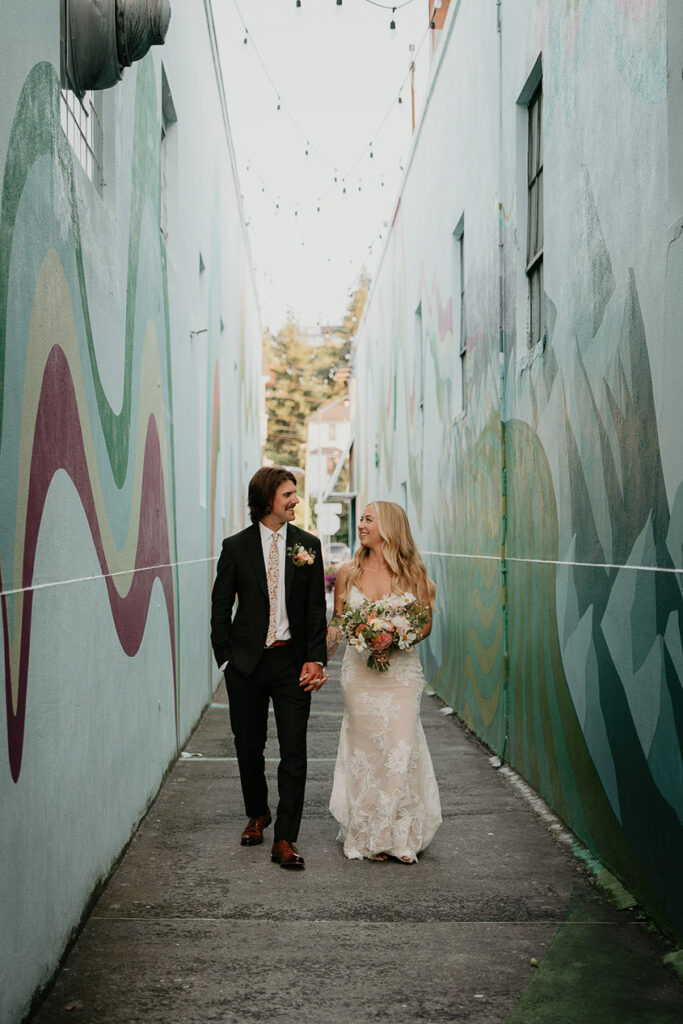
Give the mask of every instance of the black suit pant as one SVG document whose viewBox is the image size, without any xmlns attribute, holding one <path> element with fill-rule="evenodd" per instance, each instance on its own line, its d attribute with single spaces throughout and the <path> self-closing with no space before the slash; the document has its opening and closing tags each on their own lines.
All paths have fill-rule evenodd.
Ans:
<svg viewBox="0 0 683 1024">
<path fill-rule="evenodd" d="M 296 841 L 303 810 L 307 765 L 306 735 L 312 695 L 299 685 L 299 670 L 290 645 L 265 650 L 254 672 L 248 676 L 244 676 L 228 665 L 226 678 L 231 724 L 238 760 L 245 810 L 248 817 L 256 817 L 265 813 L 268 803 L 268 790 L 266 778 L 264 753 L 267 739 L 269 703 L 272 699 L 280 753 L 278 772 L 278 790 L 279 800 L 275 817 L 274 840 Z"/>
</svg>

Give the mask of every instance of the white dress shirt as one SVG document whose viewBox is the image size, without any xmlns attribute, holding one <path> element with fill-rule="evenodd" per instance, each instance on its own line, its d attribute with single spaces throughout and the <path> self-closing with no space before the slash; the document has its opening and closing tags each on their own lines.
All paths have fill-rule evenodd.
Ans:
<svg viewBox="0 0 683 1024">
<path fill-rule="evenodd" d="M 285 575 L 286 541 L 287 524 L 285 523 L 278 531 L 273 531 L 260 522 L 259 526 L 263 551 L 264 563 L 267 571 L 273 536 L 277 537 L 279 564 L 277 601 L 276 640 L 291 640 L 291 633 L 286 609 L 285 590 Z"/>
</svg>

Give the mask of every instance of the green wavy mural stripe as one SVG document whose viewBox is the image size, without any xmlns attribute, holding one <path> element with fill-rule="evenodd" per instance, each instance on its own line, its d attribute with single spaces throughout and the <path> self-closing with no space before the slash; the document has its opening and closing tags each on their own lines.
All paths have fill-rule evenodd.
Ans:
<svg viewBox="0 0 683 1024">
<path fill-rule="evenodd" d="M 132 372 L 136 292 L 142 215 L 145 204 L 151 200 L 156 211 L 159 205 L 159 153 L 154 80 L 152 62 L 148 59 L 139 65 L 137 73 L 127 294 L 123 405 L 118 413 L 114 412 L 105 394 L 97 363 L 88 303 L 78 209 L 74 181 L 74 154 L 60 127 L 60 85 L 54 66 L 45 62 L 35 65 L 27 77 L 18 102 L 11 130 L 3 184 L 2 211 L 0 218 L 0 431 L 4 385 L 9 277 L 14 229 L 20 199 L 31 168 L 41 156 L 49 155 L 59 166 L 70 201 L 76 261 L 87 344 L 97 405 L 114 479 L 118 487 L 122 487 L 126 477 L 130 445 Z"/>
<path fill-rule="evenodd" d="M 522 637 L 522 652 L 518 655 L 511 650 L 511 658 L 517 656 L 523 667 L 523 721 L 530 733 L 529 742 L 521 748 L 530 751 L 525 763 L 526 776 L 536 788 L 552 794 L 553 805 L 561 816 L 567 815 L 563 793 L 557 773 L 548 768 L 558 762 L 555 747 L 555 730 L 561 723 L 553 722 L 546 687 L 538 687 L 535 668 L 539 653 L 537 649 L 538 635 L 547 636 L 551 628 L 550 611 L 554 606 L 554 582 L 545 568 L 525 563 L 511 562 L 509 568 L 510 614 L 510 630 Z M 549 475 L 539 472 L 539 454 L 522 429 L 515 432 L 516 423 L 507 424 L 508 464 L 511 484 L 509 491 L 511 514 L 508 533 L 508 556 L 520 558 L 549 558 L 557 548 L 557 517 L 547 512 L 554 509 L 554 494 L 551 489 Z M 520 725 L 516 722 L 513 732 L 520 739 Z M 514 509 L 525 510 L 524 514 L 514 515 Z M 530 430 L 529 438 L 536 437 Z"/>
<path fill-rule="evenodd" d="M 557 623 L 555 566 L 512 565 L 510 576 L 510 733 L 509 760 L 595 854 L 621 877 L 636 885 L 645 905 L 657 908 L 661 917 L 661 900 L 657 898 L 616 817 L 586 743 L 568 687 L 562 659 Z M 515 420 L 507 424 L 509 464 L 515 467 L 510 476 L 510 548 L 516 557 L 557 559 L 557 512 L 549 467 L 540 440 L 528 424 Z M 536 749 L 544 751 L 545 771 L 540 771 Z"/>
<path fill-rule="evenodd" d="M 503 632 L 499 552 L 501 532 L 500 515 L 499 420 L 493 415 L 477 438 L 467 438 L 468 455 L 447 465 L 441 464 L 444 498 L 437 511 L 434 527 L 440 549 L 474 556 L 451 559 L 444 555 L 435 555 L 430 560 L 429 568 L 439 588 L 433 634 L 434 641 L 423 655 L 430 684 L 492 748 L 500 751 L 504 734 L 502 689 L 503 673 Z"/>
<path fill-rule="evenodd" d="M 42 156 L 49 156 L 61 173 L 70 207 L 75 257 L 89 362 L 97 407 L 114 481 L 120 489 L 126 478 L 131 439 L 131 403 L 135 325 L 135 314 L 142 222 L 145 206 L 150 203 L 158 220 L 160 207 L 159 142 L 156 95 L 152 59 L 147 57 L 137 67 L 126 309 L 124 383 L 121 410 L 115 414 L 106 396 L 98 367 L 89 310 L 78 206 L 74 178 L 74 155 L 60 125 L 60 84 L 54 67 L 48 62 L 37 63 L 26 78 L 16 108 L 9 139 L 0 210 L 0 445 L 2 441 L 10 270 L 15 225 L 22 194 L 32 167 Z M 169 526 L 173 561 L 177 563 L 177 542 L 175 525 L 176 501 L 168 285 L 165 246 L 160 242 L 165 339 L 172 520 Z M 174 570 L 177 653 L 180 648 L 178 596 L 178 566 Z"/>
</svg>

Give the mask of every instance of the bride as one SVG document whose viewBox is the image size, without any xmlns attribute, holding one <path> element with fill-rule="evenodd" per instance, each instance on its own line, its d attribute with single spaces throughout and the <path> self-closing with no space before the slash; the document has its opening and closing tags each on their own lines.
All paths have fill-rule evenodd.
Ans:
<svg viewBox="0 0 683 1024">
<path fill-rule="evenodd" d="M 442 820 L 438 788 L 418 711 L 425 679 L 416 649 L 378 652 L 378 660 L 390 661 L 388 670 L 380 672 L 367 666 L 368 651 L 356 650 L 349 644 L 343 658 L 341 682 L 345 705 L 329 809 L 338 822 L 345 856 L 351 859 L 387 860 L 391 857 L 406 863 L 417 862 L 417 854 L 429 844 Z M 342 566 L 336 577 L 333 617 L 327 632 L 328 660 L 342 641 L 339 619 L 346 605 L 352 607 L 411 592 L 427 609 L 427 620 L 417 639 L 422 640 L 431 632 L 431 608 L 436 592 L 414 543 L 406 513 L 394 502 L 376 501 L 366 506 L 358 525 L 360 545 L 352 561 Z"/>
</svg>

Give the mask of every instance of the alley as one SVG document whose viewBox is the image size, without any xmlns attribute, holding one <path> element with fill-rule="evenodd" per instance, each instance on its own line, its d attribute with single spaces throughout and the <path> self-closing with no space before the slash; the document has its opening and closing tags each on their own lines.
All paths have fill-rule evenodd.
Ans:
<svg viewBox="0 0 683 1024">
<path fill-rule="evenodd" d="M 423 697 L 423 719 L 441 789 L 444 823 L 417 865 L 345 861 L 335 839 L 336 827 L 327 810 L 341 713 L 338 657 L 326 687 L 315 697 L 310 729 L 307 804 L 299 844 L 308 866 L 304 873 L 288 873 L 270 863 L 269 845 L 243 849 L 237 840 L 244 822 L 223 686 L 186 746 L 93 911 L 46 1001 L 32 1019 L 39 1024 L 82 1022 L 89 1024 L 230 1024 L 270 1021 L 280 1024 L 345 1024 L 467 1021 L 476 1024 L 676 1024 L 683 1019 L 683 987 L 660 963 L 667 946 L 631 911 L 614 911 L 589 881 L 572 856 L 490 761 L 486 751 L 434 697 Z M 272 740 L 266 755 L 276 758 Z"/>
</svg>

